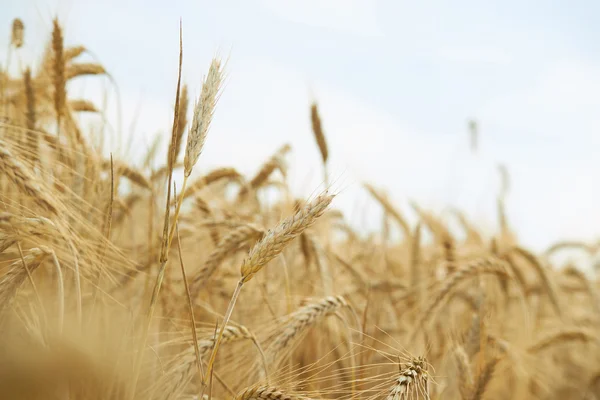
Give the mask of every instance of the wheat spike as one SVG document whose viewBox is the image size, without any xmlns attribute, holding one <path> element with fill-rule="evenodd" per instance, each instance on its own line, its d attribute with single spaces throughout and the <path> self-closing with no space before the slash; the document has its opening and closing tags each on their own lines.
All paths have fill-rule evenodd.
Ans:
<svg viewBox="0 0 600 400">
<path fill-rule="evenodd" d="M 183 137 L 187 123 L 187 113 L 189 100 L 188 97 L 188 90 L 187 85 L 184 85 L 181 91 L 180 99 L 179 104 L 179 109 L 177 113 L 178 118 L 176 134 L 171 138 L 176 141 L 168 148 L 173 148 L 174 151 L 168 153 L 168 165 L 174 165 L 179 155 L 181 150 L 181 146 Z"/>
<path fill-rule="evenodd" d="M 72 111 L 77 112 L 98 112 L 98 110 L 94 104 L 90 101 L 83 99 L 74 99 L 69 101 L 69 107 Z"/>
<path fill-rule="evenodd" d="M 193 284 L 195 294 L 208 280 L 227 256 L 241 247 L 244 243 L 253 238 L 258 238 L 264 234 L 263 230 L 256 226 L 251 224 L 247 224 L 238 227 L 222 238 L 218 245 L 210 254 L 207 259 L 203 268 L 194 276 Z"/>
<path fill-rule="evenodd" d="M 340 308 L 349 306 L 343 296 L 329 296 L 316 302 L 304 306 L 292 313 L 289 317 L 289 321 L 267 349 L 267 361 L 272 363 L 277 355 L 310 327 L 316 324 L 324 318 L 337 312 Z"/>
<path fill-rule="evenodd" d="M 563 344 L 574 341 L 590 342 L 598 340 L 596 336 L 592 333 L 580 328 L 575 328 L 571 329 L 567 329 L 556 332 L 553 333 L 544 337 L 529 347 L 527 351 L 531 353 L 535 353 L 543 350 L 555 345 Z"/>
<path fill-rule="evenodd" d="M 8 270 L 0 279 L 0 313 L 7 309 L 10 305 L 19 288 L 31 272 L 37 268 L 44 260 L 48 256 L 51 254 L 51 250 L 42 246 L 43 247 L 30 249 L 27 255 L 9 265 Z"/>
<path fill-rule="evenodd" d="M 276 228 L 269 230 L 263 238 L 253 247 L 248 256 L 244 261 L 241 267 L 242 281 L 247 282 L 265 265 L 283 251 L 284 248 L 296 237 L 313 224 L 325 211 L 335 196 L 323 194 L 308 204 L 301 210 L 289 218 L 281 222 Z"/>
<path fill-rule="evenodd" d="M 54 91 L 54 108 L 57 120 L 57 130 L 60 126 L 60 121 L 64 111 L 64 107 L 66 100 L 65 75 L 65 66 L 63 50 L 63 37 L 62 30 L 56 17 L 53 21 L 52 42 L 52 72 Z"/>
<path fill-rule="evenodd" d="M 311 117 L 312 129 L 318 146 L 322 157 L 323 164 L 327 164 L 328 156 L 329 153 L 324 133 L 322 127 L 321 120 L 319 115 L 317 103 L 313 102 L 311 106 Z"/>
<path fill-rule="evenodd" d="M 428 399 L 429 398 L 427 386 L 428 386 L 428 377 L 426 361 L 422 356 L 417 358 L 413 358 L 404 369 L 402 369 L 399 375 L 396 379 L 385 400 L 419 399 L 418 398 Z"/>
<path fill-rule="evenodd" d="M 402 229 L 406 237 L 410 237 L 410 228 L 408 224 L 404 218 L 400 213 L 390 202 L 386 197 L 371 185 L 367 183 L 364 183 L 364 186 L 369 192 L 381 205 L 385 210 L 388 213 L 393 217 Z"/>
<path fill-rule="evenodd" d="M 435 309 L 446 299 L 448 294 L 461 282 L 468 278 L 478 274 L 493 274 L 503 276 L 508 276 L 508 269 L 504 261 L 492 258 L 486 257 L 469 263 L 446 279 L 443 286 L 435 293 L 425 311 L 421 315 L 419 321 L 415 326 L 412 338 L 430 317 L 431 318 Z"/>
<path fill-rule="evenodd" d="M 12 23 L 11 38 L 11 45 L 18 49 L 22 47 L 24 43 L 24 24 L 22 20 L 18 18 L 15 18 Z"/>
<path fill-rule="evenodd" d="M 14 185 L 18 187 L 20 191 L 28 196 L 43 209 L 54 215 L 58 215 L 59 211 L 59 207 L 55 200 L 48 191 L 44 190 L 38 180 L 27 167 L 14 157 L 10 151 L 7 144 L 0 138 L 0 171 L 4 173 Z"/>
<path fill-rule="evenodd" d="M 259 386 L 246 389 L 235 397 L 234 400 L 311 400 L 310 398 L 298 395 L 293 394 L 289 394 L 275 387 L 263 386 Z"/>
<path fill-rule="evenodd" d="M 34 161 L 37 161 L 39 150 L 39 134 L 35 131 L 36 125 L 36 102 L 35 93 L 32 81 L 31 72 L 29 68 L 27 68 L 24 73 L 24 81 L 26 105 L 26 125 L 28 130 L 27 133 L 27 144 L 29 153 Z"/>
<path fill-rule="evenodd" d="M 284 175 L 285 171 L 285 163 L 284 156 L 291 150 L 291 146 L 289 144 L 285 144 L 280 148 L 263 164 L 259 170 L 251 180 L 248 187 L 243 185 L 239 193 L 239 197 L 243 198 L 247 194 L 249 189 L 255 190 L 261 187 L 265 184 L 272 173 L 278 168 Z"/>
<path fill-rule="evenodd" d="M 79 63 L 75 64 L 70 64 L 66 67 L 65 78 L 67 81 L 80 76 L 91 75 L 99 75 L 106 74 L 106 71 L 102 65 L 94 63 Z"/>
<path fill-rule="evenodd" d="M 235 168 L 220 168 L 216 169 L 201 177 L 194 181 L 185 192 L 183 196 L 184 199 L 194 195 L 204 188 L 206 186 L 224 179 L 240 180 L 242 176 Z"/>
<path fill-rule="evenodd" d="M 193 115 L 192 124 L 189 130 L 184 161 L 184 174 L 187 178 L 191 174 L 193 167 L 196 163 L 202 151 L 208 130 L 211 124 L 216 104 L 219 98 L 223 77 L 223 73 L 220 60 L 213 59 L 207 75 L 203 83 L 200 97 L 195 106 Z"/>
</svg>

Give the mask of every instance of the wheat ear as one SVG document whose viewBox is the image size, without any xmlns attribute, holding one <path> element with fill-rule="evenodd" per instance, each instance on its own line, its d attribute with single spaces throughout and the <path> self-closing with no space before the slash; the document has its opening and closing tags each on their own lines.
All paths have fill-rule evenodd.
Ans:
<svg viewBox="0 0 600 400">
<path fill-rule="evenodd" d="M 414 340 L 416 334 L 425 324 L 428 319 L 432 317 L 434 311 L 446 298 L 453 288 L 466 279 L 479 274 L 493 274 L 503 276 L 508 276 L 507 269 L 504 261 L 488 257 L 476 260 L 470 263 L 458 270 L 447 279 L 444 284 L 433 297 L 426 309 L 421 315 L 414 328 L 411 341 Z"/>
<path fill-rule="evenodd" d="M 311 400 L 310 398 L 298 395 L 293 394 L 289 394 L 283 391 L 278 388 L 269 386 L 260 386 L 246 389 L 235 397 L 234 400 Z"/>
<path fill-rule="evenodd" d="M 32 271 L 36 269 L 51 253 L 51 250 L 43 246 L 30 249 L 27 255 L 9 265 L 8 270 L 0 279 L 0 314 L 8 308 L 9 308 L 19 288 Z"/>
<path fill-rule="evenodd" d="M 275 229 L 271 230 L 253 247 L 248 256 L 241 265 L 241 277 L 235 289 L 225 314 L 222 326 L 214 348 L 211 355 L 203 382 L 203 391 L 206 386 L 206 380 L 210 375 L 216 356 L 223 332 L 231 316 L 234 307 L 241 290 L 244 283 L 248 281 L 266 265 L 270 261 L 282 252 L 285 247 L 296 237 L 309 227 L 315 223 L 318 218 L 322 215 L 330 204 L 334 197 L 333 195 L 323 194 L 308 204 L 301 210 L 289 218 L 280 223 Z"/>
<path fill-rule="evenodd" d="M 269 363 L 274 362 L 276 356 L 291 343 L 310 327 L 316 324 L 325 318 L 335 313 L 343 307 L 349 306 L 343 296 L 328 296 L 328 297 L 302 307 L 294 312 L 289 316 L 289 320 L 280 333 L 274 340 L 267 350 L 267 359 Z"/>
<path fill-rule="evenodd" d="M 401 370 L 399 375 L 396 379 L 385 400 L 395 400 L 412 399 L 415 394 L 417 399 L 421 394 L 424 399 L 429 399 L 427 386 L 428 384 L 428 376 L 426 362 L 423 357 L 413 358 L 407 366 Z"/>
</svg>

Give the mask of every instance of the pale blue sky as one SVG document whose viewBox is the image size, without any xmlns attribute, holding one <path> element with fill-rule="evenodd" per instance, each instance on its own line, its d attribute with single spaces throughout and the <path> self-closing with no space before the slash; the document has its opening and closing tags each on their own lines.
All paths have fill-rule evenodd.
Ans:
<svg viewBox="0 0 600 400">
<path fill-rule="evenodd" d="M 504 162 L 511 174 L 512 186 L 508 201 L 509 217 L 525 244 L 540 248 L 563 238 L 596 240 L 600 231 L 600 161 L 596 156 L 600 143 L 600 32 L 597 25 L 600 3 L 593 1 L 450 1 L 278 0 L 252 1 L 32 0 L 1 0 L 0 24 L 8 34 L 0 36 L 0 49 L 6 49 L 10 22 L 16 15 L 25 21 L 27 48 L 21 53 L 25 63 L 42 48 L 55 13 L 66 26 L 66 43 L 85 44 L 112 74 L 121 90 L 125 132 L 138 104 L 141 109 L 134 140 L 139 149 L 147 145 L 158 131 L 167 132 L 170 122 L 176 74 L 179 16 L 184 20 L 184 79 L 196 95 L 211 58 L 216 52 L 228 58 L 228 80 L 200 166 L 204 169 L 227 163 L 251 174 L 266 157 L 284 142 L 293 143 L 292 183 L 297 192 L 310 195 L 320 182 L 319 157 L 310 132 L 308 106 L 312 95 L 318 99 L 331 150 L 331 178 L 342 191 L 336 203 L 351 214 L 354 221 L 372 226 L 380 222 L 379 209 L 359 187 L 364 179 L 386 188 L 402 209 L 409 214 L 406 199 L 413 199 L 440 212 L 447 205 L 457 205 L 484 226 L 495 226 L 495 199 L 499 184 L 495 164 Z M 481 125 L 480 154 L 469 154 L 466 121 L 474 116 Z M 72 88 L 72 93 L 94 96 L 99 90 L 88 83 Z"/>
</svg>

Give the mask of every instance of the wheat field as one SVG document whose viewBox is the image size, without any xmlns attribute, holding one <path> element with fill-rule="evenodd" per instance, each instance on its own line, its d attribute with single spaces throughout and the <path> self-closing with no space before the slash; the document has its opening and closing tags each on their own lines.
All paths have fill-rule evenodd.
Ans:
<svg viewBox="0 0 600 400">
<path fill-rule="evenodd" d="M 8 399 L 281 399 L 600 399 L 600 304 L 597 279 L 577 265 L 553 264 L 554 255 L 568 249 L 593 257 L 597 245 L 564 240 L 538 255 L 520 245 L 504 216 L 503 193 L 498 194 L 499 231 L 487 236 L 459 211 L 444 218 L 415 204 L 410 212 L 419 218 L 413 225 L 376 184 L 365 183 L 364 188 L 386 213 L 381 230 L 375 234 L 358 233 L 335 206 L 337 193 L 331 188 L 303 198 L 295 198 L 287 184 L 287 155 L 294 150 L 285 143 L 249 177 L 226 165 L 206 172 L 194 169 L 203 152 L 212 151 L 205 143 L 213 118 L 228 118 L 217 111 L 227 65 L 217 57 L 207 66 L 201 88 L 188 89 L 181 79 L 181 44 L 177 86 L 173 88 L 174 110 L 168 149 L 153 145 L 140 166 L 103 154 L 96 132 L 88 132 L 77 122 L 82 113 L 101 114 L 100 99 L 72 98 L 67 89 L 71 79 L 95 79 L 110 73 L 101 64 L 78 61 L 90 49 L 65 41 L 60 23 L 56 19 L 40 65 L 21 66 L 21 74 L 9 74 L 6 59 L 0 72 L 0 327 L 0 397 Z M 326 182 L 329 151 L 317 103 L 306 110 L 313 127 L 313 139 L 320 153 Z M 24 46 L 24 22 L 13 20 L 10 55 Z M 265 202 L 259 193 L 274 190 L 276 201 Z M 388 235 L 391 225 L 402 233 L 398 239 Z M 460 232 L 450 228 L 449 218 L 460 224 Z"/>
</svg>

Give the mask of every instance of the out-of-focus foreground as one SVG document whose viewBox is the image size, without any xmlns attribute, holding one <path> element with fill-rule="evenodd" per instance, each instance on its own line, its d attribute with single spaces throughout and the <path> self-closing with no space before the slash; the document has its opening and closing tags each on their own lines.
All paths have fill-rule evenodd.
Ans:
<svg viewBox="0 0 600 400">
<path fill-rule="evenodd" d="M 102 130 L 85 132 L 78 121 L 82 113 L 101 114 L 100 99 L 74 99 L 68 94 L 69 81 L 108 74 L 101 64 L 78 62 L 86 47 L 64 43 L 61 27 L 56 20 L 41 65 L 23 66 L 21 75 L 9 74 L 11 58 L 23 44 L 24 23 L 14 20 L 10 53 L 0 74 L 0 254 L 2 266 L 0 278 L 0 395 L 8 399 L 164 399 L 195 398 L 284 399 L 362 399 L 600 398 L 600 306 L 597 280 L 583 273 L 576 265 L 552 265 L 553 254 L 570 248 L 592 255 L 597 248 L 584 243 L 559 242 L 543 254 L 534 254 L 518 245 L 503 215 L 503 192 L 497 197 L 501 231 L 487 238 L 458 210 L 451 216 L 463 229 L 457 233 L 447 221 L 414 204 L 420 222 L 412 227 L 376 186 L 364 185 L 386 212 L 380 234 L 356 233 L 335 208 L 334 194 L 327 191 L 307 199 L 294 198 L 286 183 L 286 154 L 293 150 L 285 144 L 248 178 L 229 166 L 192 174 L 203 149 L 212 118 L 228 118 L 215 112 L 223 84 L 224 65 L 216 58 L 208 67 L 198 99 L 191 99 L 183 81 L 173 88 L 175 101 L 172 135 L 167 153 L 157 145 L 149 151 L 142 166 L 102 155 Z M 326 178 L 329 151 L 316 103 L 308 110 Z M 399 240 L 389 234 L 392 224 L 402 232 Z M 261 191 L 277 193 L 266 203 Z M 180 176 L 184 180 L 180 188 L 172 183 Z"/>
</svg>

